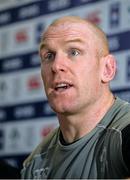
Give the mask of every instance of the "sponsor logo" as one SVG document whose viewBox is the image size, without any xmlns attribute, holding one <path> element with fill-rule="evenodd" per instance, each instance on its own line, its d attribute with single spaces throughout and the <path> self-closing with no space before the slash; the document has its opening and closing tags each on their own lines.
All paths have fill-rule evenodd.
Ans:
<svg viewBox="0 0 130 180">
<path fill-rule="evenodd" d="M 19 118 L 26 118 L 33 117 L 35 115 L 35 111 L 34 107 L 30 105 L 30 106 L 16 107 L 14 110 L 14 115 L 16 119 Z"/>
<path fill-rule="evenodd" d="M 21 51 L 25 50 L 29 50 L 27 49 L 30 48 L 32 45 L 32 34 L 31 30 L 29 26 L 27 28 L 27 26 L 25 27 L 24 25 L 24 27 L 16 29 L 13 33 L 12 40 L 12 46 L 10 47 L 10 51 L 13 52 L 17 53 L 16 54 L 20 51 L 23 50 Z M 24 65 L 27 64 L 25 61 Z"/>
<path fill-rule="evenodd" d="M 52 11 L 65 8 L 69 7 L 71 2 L 69 1 L 71 0 L 60 1 L 62 0 L 52 0 L 48 1 L 48 10 L 51 11 Z"/>
<path fill-rule="evenodd" d="M 0 100 L 1 98 L 0 104 L 2 104 L 2 101 L 5 101 L 7 95 L 8 87 L 7 83 L 3 80 L 0 80 Z"/>
<path fill-rule="evenodd" d="M 34 66 L 39 65 L 40 65 L 40 61 L 41 63 L 40 58 L 38 52 L 37 54 L 33 54 L 30 59 L 30 64 Z"/>
<path fill-rule="evenodd" d="M 42 34 L 44 30 L 45 26 L 43 23 L 40 23 L 36 25 L 35 36 L 35 41 L 38 45 L 40 43 Z"/>
<path fill-rule="evenodd" d="M 101 11 L 99 10 L 95 10 L 97 11 L 94 11 L 88 14 L 86 18 L 87 19 L 93 23 L 99 26 L 101 23 Z"/>
<path fill-rule="evenodd" d="M 8 12 L 4 12 L 6 13 L 0 14 L 0 24 L 4 24 L 9 22 L 11 19 L 11 14 Z"/>
<path fill-rule="evenodd" d="M 36 138 L 36 127 L 32 126 L 28 126 L 30 127 L 27 127 L 24 133 L 25 133 L 26 137 L 24 140 L 24 141 L 26 145 L 26 146 L 30 148 L 30 147 L 34 147 L 34 145 L 36 142 L 37 141 L 33 139 Z M 32 139 L 32 137 L 33 137 L 33 138 Z"/>
<path fill-rule="evenodd" d="M 5 142 L 4 137 L 4 132 L 1 128 L 0 131 L 0 150 L 3 150 L 4 148 L 4 140 Z"/>
<path fill-rule="evenodd" d="M 44 125 L 44 127 L 42 129 L 40 133 L 42 138 L 43 137 L 44 137 L 48 135 L 55 127 L 55 125 L 53 124 L 49 124 L 51 125 Z"/>
<path fill-rule="evenodd" d="M 43 114 L 48 116 L 53 115 L 55 115 L 55 113 L 50 106 L 48 102 L 48 101 L 44 103 L 43 108 Z"/>
<path fill-rule="evenodd" d="M 126 80 L 129 81 L 130 81 L 130 56 L 128 56 L 126 66 Z"/>
<path fill-rule="evenodd" d="M 41 80 L 39 75 L 34 75 L 30 77 L 29 77 L 27 81 L 27 89 L 30 91 L 34 91 L 38 90 L 42 88 Z"/>
<path fill-rule="evenodd" d="M 9 50 L 10 42 L 9 44 L 10 39 L 10 35 L 9 31 L 6 30 L 6 31 L 1 32 L 0 37 L 0 45 L 1 53 L 2 55 L 7 53 Z"/>
<path fill-rule="evenodd" d="M 24 7 L 19 10 L 19 14 L 18 15 L 20 19 L 23 19 L 33 17 L 38 15 L 40 11 L 40 7 L 36 4 L 35 4 L 28 6 Z"/>
<path fill-rule="evenodd" d="M 126 9 L 128 9 L 128 13 L 130 13 L 130 6 Z"/>
<path fill-rule="evenodd" d="M 29 38 L 28 35 L 27 29 L 22 29 L 18 31 L 15 33 L 15 40 L 16 44 L 22 44 L 27 42 Z"/>
<path fill-rule="evenodd" d="M 18 69 L 22 67 L 23 63 L 21 59 L 19 58 L 13 58 L 15 59 L 10 59 L 5 61 L 4 63 L 3 61 L 3 69 L 4 71 L 7 70 L 5 71 L 11 70 Z"/>
<path fill-rule="evenodd" d="M 22 90 L 22 79 L 16 76 L 16 78 L 15 76 L 12 80 L 12 86 L 13 84 L 12 89 L 12 97 L 16 100 L 17 97 L 18 99 Z"/>
<path fill-rule="evenodd" d="M 126 7 L 127 9 L 126 8 L 127 14 L 127 22 L 129 25 L 130 19 L 130 3 L 128 3 L 127 5 L 126 3 Z"/>
<path fill-rule="evenodd" d="M 111 51 L 115 51 L 119 49 L 120 47 L 120 45 L 119 36 L 115 36 L 111 37 L 108 37 L 109 43 L 110 52 Z"/>
<path fill-rule="evenodd" d="M 8 140 L 8 145 L 11 149 L 15 149 L 16 150 L 20 145 L 20 141 L 21 137 L 20 132 L 16 127 L 12 128 L 11 128 L 9 133 L 8 134 L 8 138 L 7 142 Z"/>
<path fill-rule="evenodd" d="M 110 23 L 109 21 L 110 24 L 110 27 L 113 28 L 118 28 L 120 24 L 120 3 L 118 2 L 115 3 L 110 5 L 109 19 Z"/>
<path fill-rule="evenodd" d="M 87 3 L 93 0 L 79 0 L 83 3 Z"/>
<path fill-rule="evenodd" d="M 127 8 L 128 16 L 128 23 L 130 19 L 130 6 L 129 4 Z"/>
<path fill-rule="evenodd" d="M 6 111 L 2 110 L 0 110 L 0 122 L 5 120 L 7 116 Z"/>
</svg>

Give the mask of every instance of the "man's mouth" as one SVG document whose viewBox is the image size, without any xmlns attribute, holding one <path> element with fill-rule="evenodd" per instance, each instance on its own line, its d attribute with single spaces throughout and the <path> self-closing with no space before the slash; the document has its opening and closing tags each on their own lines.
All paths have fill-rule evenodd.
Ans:
<svg viewBox="0 0 130 180">
<path fill-rule="evenodd" d="M 54 86 L 55 91 L 59 91 L 60 92 L 68 89 L 72 87 L 72 84 L 68 83 L 67 83 L 61 82 L 63 83 L 57 83 L 55 87 Z"/>
</svg>

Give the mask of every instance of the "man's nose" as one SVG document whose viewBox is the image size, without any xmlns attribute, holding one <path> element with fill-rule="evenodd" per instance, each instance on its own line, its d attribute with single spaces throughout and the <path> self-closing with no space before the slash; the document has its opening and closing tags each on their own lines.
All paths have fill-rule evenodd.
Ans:
<svg viewBox="0 0 130 180">
<path fill-rule="evenodd" d="M 52 72 L 55 73 L 60 72 L 58 71 L 65 72 L 67 71 L 67 57 L 65 55 L 61 54 L 56 54 L 55 58 L 52 64 Z"/>
</svg>

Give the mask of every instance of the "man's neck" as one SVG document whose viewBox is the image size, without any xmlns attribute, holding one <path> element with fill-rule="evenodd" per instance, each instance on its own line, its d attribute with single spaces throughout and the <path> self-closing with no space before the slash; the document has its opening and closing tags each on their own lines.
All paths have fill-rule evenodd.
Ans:
<svg viewBox="0 0 130 180">
<path fill-rule="evenodd" d="M 71 143 L 79 139 L 87 134 L 93 129 L 94 129 L 96 125 L 100 122 L 105 115 L 106 113 L 113 104 L 115 99 L 112 94 L 111 95 L 109 98 L 105 99 L 103 99 L 100 103 L 99 105 L 98 102 L 95 106 L 91 107 L 84 113 L 72 115 L 73 116 L 58 115 L 60 126 L 61 131 L 64 139 L 67 143 Z"/>
</svg>

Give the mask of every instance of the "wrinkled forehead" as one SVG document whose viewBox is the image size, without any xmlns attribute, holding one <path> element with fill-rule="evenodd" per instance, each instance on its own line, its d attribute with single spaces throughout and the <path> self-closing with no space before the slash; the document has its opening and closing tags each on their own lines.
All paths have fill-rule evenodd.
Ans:
<svg viewBox="0 0 130 180">
<path fill-rule="evenodd" d="M 65 19 L 64 21 L 63 19 L 55 22 L 50 25 L 43 34 L 41 38 L 40 50 L 42 46 L 42 45 L 48 43 L 49 40 L 51 40 L 51 44 L 54 39 L 54 38 L 58 38 L 62 39 L 63 36 L 65 41 L 66 38 L 66 42 L 69 38 L 71 39 L 72 37 L 72 39 L 76 37 L 79 39 L 85 40 L 83 41 L 88 43 L 87 44 L 91 45 L 96 48 L 96 49 L 101 56 L 103 56 L 109 53 L 109 48 L 107 39 L 105 33 L 99 28 L 93 24 L 88 21 L 82 20 L 70 20 L 69 18 L 69 21 Z"/>
<path fill-rule="evenodd" d="M 87 35 L 89 33 L 93 33 L 90 30 L 89 26 L 88 28 L 87 25 L 84 23 L 73 23 L 63 22 L 65 23 L 61 23 L 54 25 L 50 25 L 44 33 L 43 33 L 41 41 L 42 39 L 42 41 L 48 38 L 61 36 L 65 34 L 68 34 L 70 36 Z"/>
</svg>

